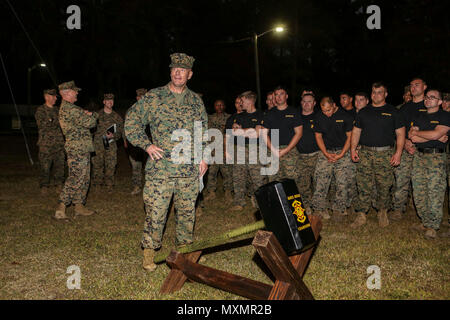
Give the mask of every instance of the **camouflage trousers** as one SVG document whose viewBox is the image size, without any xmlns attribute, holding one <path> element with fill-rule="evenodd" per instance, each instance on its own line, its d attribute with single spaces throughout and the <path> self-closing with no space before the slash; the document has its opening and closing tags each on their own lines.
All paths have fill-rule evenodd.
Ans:
<svg viewBox="0 0 450 320">
<path fill-rule="evenodd" d="M 225 191 L 231 191 L 233 188 L 232 165 L 223 163 L 225 164 L 211 164 L 208 169 L 207 185 L 205 189 L 206 192 L 212 192 L 216 191 L 217 187 L 217 177 L 220 170 L 223 180 L 223 187 Z"/>
<path fill-rule="evenodd" d="M 176 246 L 193 242 L 193 238 L 195 218 L 195 205 L 199 190 L 199 179 L 196 175 L 195 177 L 177 178 L 161 178 L 161 179 L 146 177 L 143 193 L 146 215 L 141 246 L 146 249 L 156 249 L 161 247 L 163 234 L 170 202 L 173 196 L 173 201 L 176 211 Z"/>
<path fill-rule="evenodd" d="M 312 207 L 312 198 L 315 188 L 315 180 L 314 175 L 320 151 L 307 155 L 300 153 L 297 166 L 298 173 L 298 177 L 296 181 L 297 186 L 300 194 L 306 207 Z"/>
<path fill-rule="evenodd" d="M 356 164 L 352 161 L 351 160 L 348 168 L 347 179 L 347 194 L 348 192 L 347 199 L 347 205 L 346 203 L 347 208 L 355 204 L 355 203 L 357 199 L 358 192 L 357 194 L 356 175 Z"/>
<path fill-rule="evenodd" d="M 354 209 L 358 212 L 362 212 L 367 213 L 372 205 L 374 194 L 374 185 L 376 189 L 376 208 L 380 210 L 383 209 L 389 209 L 390 205 L 390 189 L 393 185 L 394 179 L 393 169 L 390 163 L 391 158 L 393 153 L 393 149 L 382 151 L 375 151 L 362 148 L 359 152 L 359 162 L 357 165 L 356 177 L 358 194 L 358 200 Z"/>
<path fill-rule="evenodd" d="M 117 163 L 117 147 L 115 143 L 114 144 L 110 144 L 109 149 L 106 149 L 102 146 L 96 146 L 95 156 L 92 157 L 92 184 L 95 185 L 105 184 L 107 186 L 114 186 L 114 176 Z"/>
<path fill-rule="evenodd" d="M 273 175 L 268 176 L 269 182 L 275 181 L 279 181 L 283 179 L 291 179 L 297 182 L 299 178 L 299 171 L 298 166 L 300 154 L 295 147 L 282 157 L 278 159 L 279 163 L 279 169 L 277 173 Z M 279 148 L 281 149 L 287 147 L 286 145 L 280 145 Z"/>
<path fill-rule="evenodd" d="M 394 169 L 394 174 L 395 178 L 394 189 L 392 200 L 392 210 L 399 210 L 405 212 L 409 196 L 411 195 L 411 185 L 410 187 L 413 161 L 414 156 L 409 154 L 408 152 L 404 151 L 402 154 L 401 161 L 400 165 Z"/>
<path fill-rule="evenodd" d="M 90 153 L 84 153 L 80 154 L 76 153 L 67 153 L 68 176 L 66 180 L 59 199 L 61 203 L 62 202 L 67 206 L 71 204 L 84 204 L 86 199 L 87 193 L 89 188 L 90 178 Z"/>
<path fill-rule="evenodd" d="M 350 156 L 348 151 L 341 159 L 334 163 L 330 163 L 323 153 L 320 151 L 318 158 L 314 176 L 315 178 L 316 188 L 313 197 L 312 202 L 314 210 L 321 211 L 327 209 L 327 197 L 332 177 L 334 176 L 336 180 L 336 195 L 331 209 L 344 212 L 346 208 L 348 194 L 347 189 L 347 176 L 351 162 Z"/>
<path fill-rule="evenodd" d="M 447 186 L 450 187 L 450 153 L 447 153 L 447 159 L 446 163 L 447 165 L 446 169 L 447 177 Z M 449 200 L 448 211 L 448 216 L 450 216 L 450 192 L 449 190 L 448 202 Z M 450 217 L 449 220 L 450 222 Z"/>
<path fill-rule="evenodd" d="M 133 187 L 137 187 L 141 188 L 142 186 L 142 170 L 143 162 L 138 160 L 135 160 L 133 156 L 129 154 L 129 159 L 131 166 L 132 171 L 132 175 L 131 179 Z"/>
<path fill-rule="evenodd" d="M 347 185 L 346 189 L 347 191 L 347 200 L 346 207 L 348 208 L 356 202 L 357 197 L 356 174 L 356 165 L 352 160 L 347 168 L 348 170 L 346 175 Z M 328 200 L 328 209 L 332 209 L 334 205 L 336 197 L 336 180 L 333 174 L 327 198 Z"/>
<path fill-rule="evenodd" d="M 446 184 L 446 153 L 436 154 L 427 154 L 416 152 L 413 159 L 412 179 L 414 202 L 416 206 L 418 215 L 421 219 L 424 226 L 435 230 L 439 229 L 443 214 L 443 205 L 445 196 Z"/>
<path fill-rule="evenodd" d="M 50 184 L 51 173 L 52 165 L 54 172 L 54 185 L 62 185 L 64 182 L 64 178 L 65 154 L 63 149 L 55 150 L 48 149 L 44 148 L 40 148 L 38 153 L 40 167 L 39 182 L 40 187 L 48 187 Z"/>
<path fill-rule="evenodd" d="M 237 148 L 237 152 L 245 153 L 245 163 L 241 164 L 238 163 L 233 165 L 232 173 L 233 177 L 233 183 L 234 197 L 233 201 L 234 205 L 238 205 L 245 206 L 248 193 L 252 196 L 254 196 L 254 192 L 260 187 L 268 182 L 267 176 L 261 174 L 261 168 L 263 168 L 263 165 L 259 163 L 254 164 L 250 164 L 249 158 L 257 159 L 257 153 L 249 151 L 248 146 L 244 147 L 238 146 Z"/>
</svg>

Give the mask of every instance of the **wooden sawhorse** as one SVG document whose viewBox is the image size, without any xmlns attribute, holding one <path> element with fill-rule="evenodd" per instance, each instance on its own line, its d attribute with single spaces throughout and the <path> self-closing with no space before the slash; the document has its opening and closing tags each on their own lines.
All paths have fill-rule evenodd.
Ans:
<svg viewBox="0 0 450 320">
<path fill-rule="evenodd" d="M 310 300 L 314 299 L 310 291 L 304 283 L 302 279 L 313 252 L 315 246 L 299 254 L 288 257 L 273 233 L 268 231 L 259 230 L 253 239 L 252 244 L 277 281 L 271 285 L 202 265 L 198 263 L 202 250 L 184 254 L 172 251 L 165 261 L 172 268 L 159 291 L 164 294 L 172 293 L 181 289 L 187 279 L 226 291 L 246 298 L 260 300 L 292 300 L 303 299 Z M 316 239 L 319 240 L 322 223 L 320 218 L 315 216 L 308 216 Z"/>
</svg>

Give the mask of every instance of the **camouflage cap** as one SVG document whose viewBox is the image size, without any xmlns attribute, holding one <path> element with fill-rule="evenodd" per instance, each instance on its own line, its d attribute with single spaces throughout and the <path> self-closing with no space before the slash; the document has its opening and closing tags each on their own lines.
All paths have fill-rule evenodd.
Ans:
<svg viewBox="0 0 450 320">
<path fill-rule="evenodd" d="M 82 89 L 77 87 L 76 86 L 74 81 L 68 81 L 70 82 L 65 82 L 58 85 L 58 89 L 61 90 L 65 90 L 69 89 L 77 91 L 79 91 Z"/>
<path fill-rule="evenodd" d="M 171 60 L 171 64 L 168 66 L 171 68 L 176 67 L 188 69 L 192 69 L 195 60 L 193 57 L 189 56 L 184 53 L 174 53 L 170 55 Z"/>
<path fill-rule="evenodd" d="M 114 98 L 114 94 L 110 93 L 106 93 L 105 95 L 104 93 L 104 100 L 113 100 Z"/>
<path fill-rule="evenodd" d="M 57 89 L 45 89 L 44 91 L 43 89 L 43 94 L 46 94 L 54 96 L 58 96 L 56 90 Z"/>
<path fill-rule="evenodd" d="M 138 96 L 142 96 L 146 94 L 147 93 L 147 89 L 143 88 L 138 89 L 136 91 L 136 95 Z"/>
<path fill-rule="evenodd" d="M 443 101 L 450 101 L 450 93 L 442 93 L 443 99 Z"/>
</svg>

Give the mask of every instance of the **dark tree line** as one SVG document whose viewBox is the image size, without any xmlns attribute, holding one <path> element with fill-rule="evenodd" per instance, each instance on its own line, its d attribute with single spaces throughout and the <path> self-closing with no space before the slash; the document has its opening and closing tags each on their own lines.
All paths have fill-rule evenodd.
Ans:
<svg viewBox="0 0 450 320">
<path fill-rule="evenodd" d="M 259 39 L 259 54 L 263 100 L 264 93 L 280 83 L 289 88 L 291 104 L 299 105 L 298 93 L 305 86 L 313 87 L 320 94 L 336 94 L 343 90 L 357 91 L 370 89 L 370 84 L 376 80 L 384 80 L 390 89 L 390 103 L 399 104 L 403 87 L 415 75 L 423 76 L 433 87 L 449 90 L 450 53 L 448 7 L 446 1 L 415 0 L 377 1 L 381 9 L 381 30 L 368 30 L 366 8 L 373 2 L 368 0 L 283 0 L 201 0 L 197 1 L 163 0 L 61 0 L 9 0 L 28 33 L 28 39 L 7 1 L 3 0 L 0 7 L 2 12 L 1 26 L 2 54 L 18 104 L 26 102 L 26 80 L 28 67 L 40 62 L 39 54 L 48 65 L 48 70 L 37 69 L 32 72 L 32 103 L 39 103 L 42 89 L 72 79 L 83 89 L 79 104 L 87 104 L 90 98 L 99 101 L 104 92 L 113 91 L 121 101 L 133 101 L 135 88 L 143 87 L 150 88 L 168 83 L 169 53 L 183 51 L 196 57 L 193 80 L 188 84 L 194 91 L 201 92 L 210 111 L 213 100 L 220 97 L 226 99 L 231 113 L 234 96 L 245 90 L 256 90 L 252 41 L 233 42 L 267 30 L 281 22 L 288 30 L 283 34 L 270 33 Z M 66 25 L 66 8 L 74 3 L 81 8 L 81 30 L 67 30 Z M 11 102 L 3 74 L 1 80 L 2 104 Z"/>
</svg>

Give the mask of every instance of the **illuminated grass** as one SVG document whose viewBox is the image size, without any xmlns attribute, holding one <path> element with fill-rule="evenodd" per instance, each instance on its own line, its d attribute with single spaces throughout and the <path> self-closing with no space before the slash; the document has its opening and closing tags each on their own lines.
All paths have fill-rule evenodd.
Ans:
<svg viewBox="0 0 450 320">
<path fill-rule="evenodd" d="M 144 217 L 142 196 L 129 196 L 130 188 L 128 161 L 120 148 L 118 176 L 114 193 L 109 195 L 98 192 L 90 192 L 87 205 L 99 212 L 95 216 L 74 218 L 69 222 L 62 222 L 52 219 L 57 201 L 56 193 L 41 198 L 37 185 L 37 169 L 31 169 L 24 156 L 10 155 L 2 156 L 0 175 L 0 295 L 2 299 L 243 299 L 238 296 L 196 283 L 187 282 L 180 291 L 170 295 L 161 295 L 158 290 L 170 270 L 164 263 L 153 273 L 147 273 L 141 268 L 142 258 L 140 241 Z M 425 240 L 421 234 L 411 231 L 410 226 L 418 220 L 411 212 L 404 221 L 391 223 L 386 229 L 379 229 L 375 214 L 370 215 L 366 226 L 359 230 L 353 230 L 348 227 L 352 219 L 340 224 L 332 221 L 325 222 L 320 243 L 303 279 L 316 299 L 450 299 L 449 239 Z M 261 261 L 249 241 L 247 245 L 231 246 L 222 250 L 212 250 L 207 255 L 205 265 L 271 284 L 271 275 L 264 272 L 260 267 Z M 219 197 L 206 207 L 203 214 L 197 220 L 195 237 L 200 239 L 238 227 L 257 220 L 249 204 L 243 213 L 229 212 L 230 203 L 225 203 L 220 192 Z M 67 268 L 73 264 L 81 267 L 81 290 L 70 290 L 66 288 Z M 370 290 L 366 287 L 367 269 L 372 264 L 381 268 L 381 290 Z M 174 245 L 175 221 L 172 213 L 168 220 L 163 244 L 166 248 Z M 69 209 L 68 213 L 72 218 L 74 209 Z"/>
</svg>

